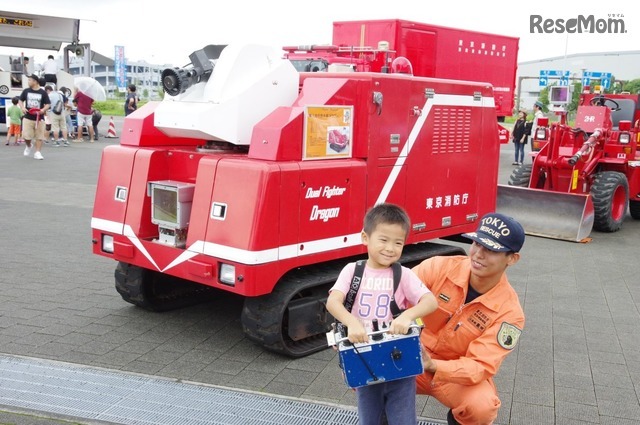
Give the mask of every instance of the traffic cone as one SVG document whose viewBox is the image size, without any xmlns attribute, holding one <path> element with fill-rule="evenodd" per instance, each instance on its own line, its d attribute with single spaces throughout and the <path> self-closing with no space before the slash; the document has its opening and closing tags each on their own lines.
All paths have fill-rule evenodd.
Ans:
<svg viewBox="0 0 640 425">
<path fill-rule="evenodd" d="M 117 137 L 114 120 L 113 116 L 111 116 L 109 124 L 108 134 L 107 132 L 106 138 L 117 138 Z"/>
</svg>

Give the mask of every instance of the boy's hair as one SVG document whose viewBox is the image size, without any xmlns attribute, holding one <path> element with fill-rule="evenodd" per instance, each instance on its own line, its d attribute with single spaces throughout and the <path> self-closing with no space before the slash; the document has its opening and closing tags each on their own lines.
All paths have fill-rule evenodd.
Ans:
<svg viewBox="0 0 640 425">
<path fill-rule="evenodd" d="M 17 105 L 19 102 L 19 98 L 18 96 L 14 96 L 12 99 L 12 103 L 13 105 Z"/>
<path fill-rule="evenodd" d="M 398 206 L 390 203 L 381 203 L 371 208 L 364 217 L 364 231 L 367 235 L 371 235 L 378 225 L 383 224 L 399 224 L 405 232 L 405 237 L 408 235 L 410 227 L 410 220 L 405 210 Z"/>
<path fill-rule="evenodd" d="M 128 88 L 131 92 L 135 92 L 136 90 L 136 86 L 134 84 L 130 84 L 128 87 Z"/>
</svg>

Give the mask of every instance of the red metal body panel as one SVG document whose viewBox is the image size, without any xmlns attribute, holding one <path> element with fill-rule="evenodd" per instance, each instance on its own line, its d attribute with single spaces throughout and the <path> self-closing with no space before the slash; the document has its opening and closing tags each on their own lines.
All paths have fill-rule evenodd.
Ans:
<svg viewBox="0 0 640 425">
<path fill-rule="evenodd" d="M 609 108 L 597 106 L 581 106 L 578 110 L 576 116 L 576 126 L 588 133 L 592 133 L 597 129 L 611 129 L 611 112 Z"/>
<path fill-rule="evenodd" d="M 414 75 L 421 76 L 492 83 L 494 90 L 495 103 L 498 116 L 512 116 L 514 105 L 518 48 L 519 38 L 440 26 L 404 20 L 389 19 L 385 20 L 342 21 L 333 23 L 333 44 L 339 46 L 368 46 L 376 48 L 379 41 L 389 41 L 389 49 L 395 51 L 397 56 L 404 56 L 412 63 Z"/>
<path fill-rule="evenodd" d="M 185 146 L 171 146 L 171 139 L 161 134 L 158 147 L 151 147 L 153 131 L 145 128 L 153 122 L 153 113 L 142 119 L 140 131 L 131 132 L 145 142 L 129 141 L 127 145 L 104 149 L 93 216 L 94 253 L 247 296 L 268 294 L 283 274 L 298 267 L 364 253 L 360 238 L 364 213 L 377 202 L 393 202 L 406 207 L 414 225 L 407 242 L 414 243 L 474 230 L 477 218 L 495 209 L 499 148 L 492 88 L 487 84 L 414 77 L 396 74 L 358 73 L 352 74 L 302 73 L 300 97 L 289 107 L 278 108 L 255 126 L 247 155 Z M 352 156 L 303 160 L 305 107 L 322 105 L 353 106 Z M 185 249 L 159 242 L 158 226 L 151 223 L 151 199 L 146 190 L 149 181 L 173 180 L 195 184 Z M 221 283 L 218 277 L 221 263 L 235 265 L 237 281 L 232 285 Z M 114 253 L 104 252 L 99 244 L 105 234 L 114 237 Z M 125 201 L 113 199 L 117 185 L 129 190 Z M 224 217 L 212 217 L 213 204 L 224 206 Z M 382 101 L 380 109 L 372 101 L 374 92 L 381 94 Z M 188 143 L 194 146 L 204 144 L 201 140 Z"/>
<path fill-rule="evenodd" d="M 160 102 L 148 102 L 145 107 L 137 110 L 125 118 L 121 135 L 120 140 L 121 145 L 136 146 L 165 146 L 169 145 L 176 146 L 176 145 L 197 146 L 201 141 L 196 139 L 184 138 L 169 138 L 154 126 L 154 115 L 153 113 Z"/>
</svg>

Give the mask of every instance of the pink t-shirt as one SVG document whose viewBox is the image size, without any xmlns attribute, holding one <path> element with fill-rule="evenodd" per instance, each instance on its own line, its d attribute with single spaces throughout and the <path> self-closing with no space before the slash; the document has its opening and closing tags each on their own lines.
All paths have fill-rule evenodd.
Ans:
<svg viewBox="0 0 640 425">
<path fill-rule="evenodd" d="M 391 267 L 384 269 L 375 269 L 365 266 L 363 276 L 351 313 L 360 319 L 368 331 L 372 330 L 372 319 L 377 319 L 381 328 L 384 322 L 387 327 L 393 318 L 390 306 L 391 297 L 393 290 L 393 272 Z M 407 309 L 409 304 L 414 305 L 418 303 L 421 297 L 431 292 L 411 270 L 403 266 L 401 279 L 395 295 L 395 301 L 400 309 Z M 350 263 L 343 268 L 336 282 L 330 291 L 338 290 L 347 296 L 355 268 L 355 263 Z"/>
</svg>

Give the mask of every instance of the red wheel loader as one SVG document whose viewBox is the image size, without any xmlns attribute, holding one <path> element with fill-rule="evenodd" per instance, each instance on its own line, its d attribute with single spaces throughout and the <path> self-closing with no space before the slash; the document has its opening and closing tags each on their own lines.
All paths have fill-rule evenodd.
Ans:
<svg viewBox="0 0 640 425">
<path fill-rule="evenodd" d="M 529 234 L 580 242 L 590 235 L 592 229 L 604 232 L 613 232 L 620 229 L 628 210 L 634 219 L 640 219 L 640 96 L 628 94 L 604 95 L 582 94 L 574 128 L 562 122 L 549 125 L 547 118 L 540 118 L 536 136 L 542 142 L 540 151 L 533 153 L 533 161 L 514 170 L 506 186 L 500 185 L 498 189 L 498 210 L 518 218 Z"/>
<path fill-rule="evenodd" d="M 475 229 L 478 218 L 495 209 L 499 152 L 496 112 L 491 85 L 390 73 L 358 72 L 300 72 L 275 49 L 254 45 L 208 46 L 190 55 L 191 64 L 184 68 L 167 68 L 161 75 L 166 95 L 162 102 L 151 102 L 125 118 L 120 145 L 106 146 L 102 156 L 91 223 L 94 253 L 116 261 L 115 286 L 125 301 L 153 311 L 168 310 L 215 297 L 226 291 L 246 297 L 241 317 L 245 336 L 268 349 L 296 358 L 326 348 L 326 334 L 333 319 L 324 308 L 328 293 L 344 264 L 367 256 L 361 240 L 362 220 L 367 210 L 377 203 L 390 202 L 404 206 L 413 222 L 401 262 L 408 267 L 432 255 L 465 254 L 456 244 L 434 243 L 434 239 L 452 238 Z"/>
</svg>

